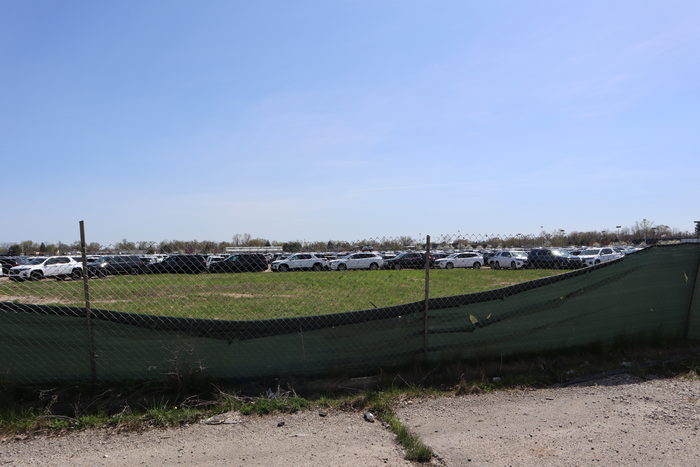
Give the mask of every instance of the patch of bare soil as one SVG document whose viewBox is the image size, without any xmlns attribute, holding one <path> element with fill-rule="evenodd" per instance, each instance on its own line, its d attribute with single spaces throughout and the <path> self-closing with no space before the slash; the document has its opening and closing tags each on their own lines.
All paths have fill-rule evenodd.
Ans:
<svg viewBox="0 0 700 467">
<path fill-rule="evenodd" d="M 64 298 L 57 297 L 35 296 L 28 295 L 20 296 L 14 296 L 2 295 L 2 301 L 19 303 L 22 304 L 47 305 L 50 304 L 70 304 L 75 303 L 75 300 L 68 300 Z"/>
<path fill-rule="evenodd" d="M 23 441 L 7 440 L 0 442 L 0 465 L 71 465 L 84 466 L 107 465 L 249 465 L 253 466 L 328 465 L 399 466 L 412 464 L 403 459 L 403 454 L 394 441 L 394 435 L 380 424 L 363 421 L 362 414 L 330 411 L 323 418 L 314 410 L 289 415 L 232 417 L 224 417 L 222 421 L 214 420 L 215 424 L 200 424 L 166 430 L 156 429 L 140 433 L 115 434 L 102 430 L 90 430 L 59 437 L 42 437 Z M 283 420 L 285 425 L 277 426 Z"/>
<path fill-rule="evenodd" d="M 502 287 L 506 287 L 514 285 L 519 283 L 516 281 L 499 281 L 493 284 L 495 286 Z"/>
<path fill-rule="evenodd" d="M 268 295 L 264 294 L 237 293 L 227 292 L 209 292 L 207 293 L 200 293 L 197 295 L 215 296 L 219 296 L 237 298 L 295 298 L 295 295 L 285 294 Z"/>
<path fill-rule="evenodd" d="M 53 304 L 69 305 L 77 303 L 82 303 L 78 300 L 70 300 L 58 297 L 50 297 L 42 296 L 44 297 L 32 296 L 2 296 L 2 301 L 14 302 L 22 304 L 44 305 Z M 128 302 L 131 300 L 105 299 L 91 299 L 91 303 L 96 304 L 110 304 L 117 303 Z"/>
<path fill-rule="evenodd" d="M 688 379 L 655 379 L 647 381 L 628 375 L 622 375 L 576 386 L 531 390 L 514 390 L 405 402 L 397 411 L 399 418 L 450 466 L 478 465 L 517 466 L 641 465 L 700 465 L 700 381 Z"/>
</svg>

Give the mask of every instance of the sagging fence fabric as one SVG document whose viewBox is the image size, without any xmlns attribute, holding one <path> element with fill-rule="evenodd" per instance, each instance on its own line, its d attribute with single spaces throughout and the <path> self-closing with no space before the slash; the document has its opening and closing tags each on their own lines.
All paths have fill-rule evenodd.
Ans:
<svg viewBox="0 0 700 467">
<path fill-rule="evenodd" d="M 260 377 L 329 375 L 390 368 L 426 360 L 436 362 L 447 359 L 477 359 L 567 349 L 619 341 L 700 340 L 700 286 L 698 282 L 700 247 L 697 243 L 648 248 L 615 261 L 485 292 L 437 298 L 395 306 L 321 315 L 258 320 L 236 320 L 181 318 L 110 310 L 103 306 L 90 312 L 92 343 L 88 338 L 85 307 L 0 301 L 0 383 L 100 380 L 104 381 L 160 379 L 169 375 L 198 376 L 219 379 L 244 379 Z"/>
</svg>

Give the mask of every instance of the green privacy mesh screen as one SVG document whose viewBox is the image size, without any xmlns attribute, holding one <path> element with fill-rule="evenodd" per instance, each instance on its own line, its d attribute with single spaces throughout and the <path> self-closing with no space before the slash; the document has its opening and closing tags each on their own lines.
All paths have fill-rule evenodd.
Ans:
<svg viewBox="0 0 700 467">
<path fill-rule="evenodd" d="M 319 375 L 389 368 L 425 359 L 482 358 L 560 350 L 596 344 L 610 344 L 623 339 L 631 341 L 700 339 L 700 291 L 697 279 L 700 245 L 686 244 L 645 249 L 621 260 L 490 291 L 429 299 L 426 334 L 424 302 L 319 316 L 243 321 L 163 317 L 98 309 L 91 312 L 96 378 L 102 381 L 157 379 L 173 374 L 228 379 L 283 376 Z M 0 382 L 37 382 L 92 379 L 91 354 L 84 307 L 33 305 L 0 301 Z"/>
</svg>

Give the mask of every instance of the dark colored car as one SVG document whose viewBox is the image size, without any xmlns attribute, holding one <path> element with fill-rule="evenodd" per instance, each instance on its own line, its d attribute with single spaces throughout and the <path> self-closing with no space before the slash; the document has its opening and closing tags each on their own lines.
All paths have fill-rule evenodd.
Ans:
<svg viewBox="0 0 700 467">
<path fill-rule="evenodd" d="M 89 277 L 103 278 L 109 275 L 107 268 L 107 257 L 102 257 L 88 261 L 87 265 Z"/>
<path fill-rule="evenodd" d="M 161 262 L 146 265 L 145 271 L 148 273 L 191 273 L 195 274 L 207 271 L 206 264 L 206 258 L 202 255 L 197 255 L 183 254 L 181 255 L 172 255 L 167 257 Z"/>
<path fill-rule="evenodd" d="M 528 254 L 528 259 L 527 268 L 534 268 L 557 269 L 575 269 L 583 267 L 582 259 L 571 254 L 567 250 L 552 248 L 538 248 L 530 250 Z"/>
<path fill-rule="evenodd" d="M 421 269 L 425 267 L 425 253 L 411 252 L 404 252 L 393 258 L 385 260 L 383 265 L 384 269 L 402 269 L 406 268 Z M 429 258 L 429 266 L 434 267 L 435 258 L 431 256 Z"/>
<path fill-rule="evenodd" d="M 9 275 L 9 269 L 16 266 L 20 264 L 15 260 L 15 259 L 7 257 L 2 257 L 4 258 L 0 258 L 0 266 L 2 270 L 3 275 Z"/>
<path fill-rule="evenodd" d="M 109 274 L 113 275 L 132 274 L 140 274 L 146 271 L 146 264 L 143 259 L 136 255 L 124 255 L 120 256 L 106 256 L 100 257 L 88 263 L 88 269 L 91 274 L 98 277 L 103 277 Z"/>
<path fill-rule="evenodd" d="M 483 253 L 483 264 L 488 265 L 490 264 L 490 260 L 499 252 L 497 251 L 487 251 Z"/>
<path fill-rule="evenodd" d="M 268 262 L 266 257 L 262 254 L 234 254 L 223 260 L 215 262 L 210 264 L 209 269 L 210 273 L 237 272 L 256 272 L 265 271 L 268 267 Z"/>
</svg>

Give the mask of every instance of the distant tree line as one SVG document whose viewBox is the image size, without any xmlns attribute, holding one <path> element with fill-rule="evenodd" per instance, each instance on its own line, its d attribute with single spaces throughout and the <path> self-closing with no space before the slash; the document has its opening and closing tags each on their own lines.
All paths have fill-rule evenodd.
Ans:
<svg viewBox="0 0 700 467">
<path fill-rule="evenodd" d="M 354 242 L 339 240 L 315 241 L 293 241 L 281 242 L 255 237 L 247 233 L 233 235 L 231 241 L 165 240 L 159 242 L 149 241 L 139 241 L 135 242 L 124 239 L 112 245 L 105 245 L 95 242 L 87 243 L 86 254 L 98 254 L 137 253 L 141 254 L 198 253 L 223 253 L 226 247 L 261 247 L 280 246 L 285 252 L 314 251 L 347 251 L 365 248 L 375 250 L 399 250 L 415 248 L 422 249 L 426 247 L 424 238 L 416 238 L 405 236 L 359 240 Z M 460 235 L 432 238 L 432 247 L 436 249 L 487 247 L 513 247 L 598 245 L 617 244 L 651 244 L 662 240 L 692 237 L 691 233 L 673 229 L 666 225 L 656 225 L 651 221 L 644 219 L 631 226 L 599 231 L 567 232 L 563 230 L 543 231 L 536 235 L 526 235 L 518 234 L 502 236 Z M 0 244 L 0 253 L 11 256 L 32 255 L 52 255 L 80 252 L 80 242 L 65 243 L 60 241 L 54 243 L 38 243 L 28 240 L 17 243 Z M 700 224 L 696 224 L 694 236 L 700 236 Z"/>
</svg>

